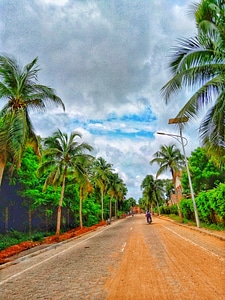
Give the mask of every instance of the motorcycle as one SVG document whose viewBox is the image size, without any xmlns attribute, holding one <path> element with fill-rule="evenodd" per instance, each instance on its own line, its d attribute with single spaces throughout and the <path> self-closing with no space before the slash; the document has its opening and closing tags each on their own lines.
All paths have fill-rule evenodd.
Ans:
<svg viewBox="0 0 225 300">
<path fill-rule="evenodd" d="M 150 224 L 152 223 L 152 219 L 151 216 L 148 216 L 147 219 L 147 223 Z"/>
</svg>

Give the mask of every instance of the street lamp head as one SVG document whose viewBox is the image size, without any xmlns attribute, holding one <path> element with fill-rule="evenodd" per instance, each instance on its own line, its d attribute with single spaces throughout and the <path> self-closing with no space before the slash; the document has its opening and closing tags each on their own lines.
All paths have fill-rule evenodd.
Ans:
<svg viewBox="0 0 225 300">
<path fill-rule="evenodd" d="M 182 146 L 186 146 L 188 143 L 188 142 L 187 138 L 186 138 L 181 135 L 172 134 L 168 133 L 160 132 L 156 132 L 157 134 L 171 137 L 175 139 L 180 143 L 184 145 Z"/>
</svg>

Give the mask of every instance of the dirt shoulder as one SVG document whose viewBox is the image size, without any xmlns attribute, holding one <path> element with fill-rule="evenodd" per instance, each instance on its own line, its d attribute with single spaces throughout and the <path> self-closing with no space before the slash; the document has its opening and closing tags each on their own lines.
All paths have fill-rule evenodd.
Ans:
<svg viewBox="0 0 225 300">
<path fill-rule="evenodd" d="M 106 288 L 108 291 L 107 299 L 113 300 L 122 299 L 133 299 L 137 300 L 150 299 L 170 300 L 177 299 L 181 300 L 188 299 L 216 300 L 225 298 L 224 273 L 225 275 L 225 254 L 224 241 L 219 238 L 216 238 L 205 233 L 205 230 L 194 230 L 187 226 L 178 226 L 172 222 L 165 221 L 161 218 L 154 218 L 152 225 L 143 224 L 143 220 L 140 216 L 135 218 L 135 223 L 132 229 L 132 233 L 124 251 L 124 255 L 121 263 L 117 271 L 112 273 L 106 284 Z"/>
</svg>

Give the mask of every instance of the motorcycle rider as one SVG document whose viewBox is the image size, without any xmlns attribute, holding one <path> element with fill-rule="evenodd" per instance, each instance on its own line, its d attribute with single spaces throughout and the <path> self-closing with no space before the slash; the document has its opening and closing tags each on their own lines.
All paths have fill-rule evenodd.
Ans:
<svg viewBox="0 0 225 300">
<path fill-rule="evenodd" d="M 147 222 L 149 225 L 152 221 L 152 219 L 151 214 L 149 210 L 148 209 L 146 213 Z"/>
</svg>

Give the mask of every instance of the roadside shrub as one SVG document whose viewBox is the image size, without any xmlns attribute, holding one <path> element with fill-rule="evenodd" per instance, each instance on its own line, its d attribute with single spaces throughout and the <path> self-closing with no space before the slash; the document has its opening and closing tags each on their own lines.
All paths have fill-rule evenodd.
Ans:
<svg viewBox="0 0 225 300">
<path fill-rule="evenodd" d="M 23 233 L 16 231 L 12 231 L 5 235 L 1 235 L 0 238 L 0 251 L 12 245 L 14 245 L 28 240 L 29 239 L 28 234 Z"/>
<path fill-rule="evenodd" d="M 178 210 L 177 205 L 173 205 L 171 206 L 164 206 L 160 207 L 161 213 L 162 214 L 166 214 L 168 215 L 173 214 L 178 215 Z"/>
<path fill-rule="evenodd" d="M 221 183 L 218 187 L 208 191 L 199 193 L 198 197 L 196 197 L 196 201 L 198 209 L 199 214 L 199 218 L 201 218 L 205 223 L 210 224 L 214 224 L 221 223 L 225 224 L 225 200 L 224 202 L 225 196 L 225 184 Z"/>
<path fill-rule="evenodd" d="M 182 215 L 184 219 L 195 221 L 195 217 L 194 212 L 192 199 L 182 199 L 180 202 L 180 206 Z"/>
<path fill-rule="evenodd" d="M 88 227 L 92 227 L 91 226 L 96 224 L 99 223 L 99 218 L 93 215 L 88 215 L 86 219 L 85 221 L 84 219 L 84 226 Z"/>
</svg>

